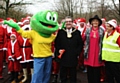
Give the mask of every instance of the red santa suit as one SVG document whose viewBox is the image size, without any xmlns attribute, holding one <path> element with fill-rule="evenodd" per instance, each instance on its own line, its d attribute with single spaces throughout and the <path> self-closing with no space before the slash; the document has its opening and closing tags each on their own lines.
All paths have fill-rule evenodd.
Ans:
<svg viewBox="0 0 120 83">
<path fill-rule="evenodd" d="M 3 50 L 4 52 L 6 45 L 6 40 L 7 40 L 6 36 L 6 32 L 2 25 L 0 25 L 0 78 L 4 78 L 2 76 L 3 64 L 4 54 Z"/>
<path fill-rule="evenodd" d="M 117 32 L 120 33 L 120 26 L 119 24 L 116 28 Z"/>
<path fill-rule="evenodd" d="M 104 18 L 100 19 L 102 20 L 102 25 L 100 26 L 105 32 L 106 28 L 105 22 L 106 24 L 106 19 Z"/>
<path fill-rule="evenodd" d="M 86 20 L 84 18 L 80 18 L 79 20 L 78 18 L 77 28 L 81 33 L 82 38 L 84 41 L 83 37 L 84 39 L 84 35 L 86 30 L 86 22 L 85 24 Z M 78 64 L 79 66 L 83 66 L 84 64 L 84 59 L 83 52 L 85 51 L 82 51 L 79 56 L 78 59 Z M 81 26 L 81 22 L 82 23 L 84 24 L 82 28 Z"/>
<path fill-rule="evenodd" d="M 33 61 L 32 52 L 32 46 L 29 39 L 24 38 L 20 36 L 19 35 L 18 39 L 20 47 L 20 51 L 22 56 L 22 58 L 20 62 L 20 63 L 24 63 Z"/>
<path fill-rule="evenodd" d="M 7 47 L 9 40 L 10 42 L 10 35 L 13 33 L 15 33 L 17 37 L 18 35 L 18 34 L 15 29 L 12 29 L 14 28 L 7 26 L 9 25 L 5 25 L 6 34 L 7 38 L 7 42 L 6 45 Z M 10 67 L 11 66 L 8 59 L 8 52 L 6 50 L 6 60 L 8 64 L 8 72 L 10 72 L 9 66 Z"/>
<path fill-rule="evenodd" d="M 9 60 L 9 65 L 8 66 L 10 71 L 12 72 L 13 71 L 17 72 L 20 71 L 20 65 L 19 61 L 22 57 L 20 54 L 20 49 L 17 39 L 13 42 L 11 41 L 8 42 L 8 58 L 10 61 Z M 11 59 L 12 60 L 9 59 L 10 57 Z M 12 34 L 11 33 L 11 35 L 12 35 Z"/>
</svg>

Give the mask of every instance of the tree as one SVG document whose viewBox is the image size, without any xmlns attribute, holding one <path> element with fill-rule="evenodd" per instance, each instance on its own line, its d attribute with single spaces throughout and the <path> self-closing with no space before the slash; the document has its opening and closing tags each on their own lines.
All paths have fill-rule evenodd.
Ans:
<svg viewBox="0 0 120 83">
<path fill-rule="evenodd" d="M 18 0 L 20 1 L 14 0 L 0 0 L 0 9 L 2 9 L 5 13 L 5 18 L 9 17 L 8 16 L 9 11 L 11 8 L 15 8 L 16 6 L 20 6 L 28 4 L 32 4 L 33 3 L 28 3 L 27 1 L 27 3 L 23 1 L 25 0 Z"/>
<path fill-rule="evenodd" d="M 112 11 L 115 17 L 116 17 L 118 21 L 120 21 L 120 0 L 117 0 L 119 3 L 117 5 L 115 2 L 116 0 L 112 0 L 114 7 L 114 11 L 112 8 Z"/>
<path fill-rule="evenodd" d="M 12 9 L 17 8 L 18 13 L 20 9 L 21 11 L 23 6 L 25 7 L 25 5 L 32 5 L 36 3 L 46 2 L 46 0 L 31 0 L 33 1 L 29 0 L 0 0 L 0 8 L 4 13 L 5 11 L 5 20 L 8 16 L 9 10 Z M 22 7 L 21 8 L 21 6 L 22 6 Z"/>
<path fill-rule="evenodd" d="M 78 5 L 79 0 L 59 0 L 56 4 L 56 1 L 53 2 L 55 2 L 55 6 L 53 7 L 54 9 L 53 10 L 57 11 L 60 15 L 61 13 L 63 17 L 68 16 L 74 17 L 74 13 L 76 12 L 76 8 L 79 8 L 77 7 Z"/>
</svg>

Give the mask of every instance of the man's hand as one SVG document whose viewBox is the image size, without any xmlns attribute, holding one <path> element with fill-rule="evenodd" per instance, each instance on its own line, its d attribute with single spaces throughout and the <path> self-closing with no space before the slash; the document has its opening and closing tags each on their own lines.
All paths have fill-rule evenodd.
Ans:
<svg viewBox="0 0 120 83">
<path fill-rule="evenodd" d="M 20 26 L 18 24 L 12 20 L 8 21 L 7 22 L 5 19 L 3 23 L 8 25 L 13 28 L 17 30 L 17 31 L 20 30 Z"/>
</svg>

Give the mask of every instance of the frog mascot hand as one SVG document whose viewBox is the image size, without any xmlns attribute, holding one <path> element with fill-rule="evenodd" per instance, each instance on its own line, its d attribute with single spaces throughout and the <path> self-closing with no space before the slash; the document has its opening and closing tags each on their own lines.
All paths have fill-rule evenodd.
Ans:
<svg viewBox="0 0 120 83">
<path fill-rule="evenodd" d="M 58 30 L 59 26 L 58 25 L 58 21 L 57 23 L 58 16 L 56 12 L 48 11 L 42 11 L 40 12 L 39 12 L 32 16 L 32 18 L 30 20 L 30 25 L 32 29 L 31 31 L 24 31 L 17 25 L 18 24 L 12 21 L 4 21 L 4 24 L 7 24 L 12 27 L 16 29 L 19 34 L 26 38 L 32 39 L 31 40 L 33 50 L 34 64 L 34 70 L 32 79 L 31 83 L 49 83 L 51 73 L 52 57 L 51 44 L 54 40 L 55 39 L 55 35 L 51 34 Z"/>
</svg>

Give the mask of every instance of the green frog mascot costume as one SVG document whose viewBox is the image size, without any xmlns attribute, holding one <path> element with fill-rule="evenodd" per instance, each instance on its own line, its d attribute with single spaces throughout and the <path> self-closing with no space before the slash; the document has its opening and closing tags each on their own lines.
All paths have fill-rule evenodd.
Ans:
<svg viewBox="0 0 120 83">
<path fill-rule="evenodd" d="M 12 21 L 13 20 L 7 21 L 5 19 L 4 24 L 6 24 L 12 27 L 17 30 L 17 31 L 22 37 L 26 38 L 31 39 L 32 46 L 33 50 L 34 64 L 33 63 L 34 67 L 34 71 L 32 77 L 31 83 L 49 83 L 51 73 L 52 57 L 51 44 L 54 40 L 55 39 L 55 35 L 53 35 L 54 32 L 58 30 L 59 26 L 58 25 L 58 21 L 57 23 L 58 16 L 56 12 L 48 11 L 43 11 L 39 12 L 32 16 L 32 18 L 30 20 L 30 25 L 32 29 L 31 31 L 26 31 L 22 30 L 18 24 Z"/>
</svg>

